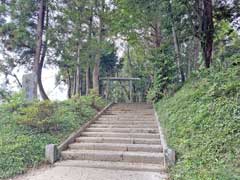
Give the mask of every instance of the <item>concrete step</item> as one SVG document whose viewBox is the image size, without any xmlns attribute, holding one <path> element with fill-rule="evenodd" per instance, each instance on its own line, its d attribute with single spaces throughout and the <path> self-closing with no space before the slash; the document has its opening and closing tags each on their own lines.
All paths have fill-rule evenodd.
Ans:
<svg viewBox="0 0 240 180">
<path fill-rule="evenodd" d="M 112 116 L 110 115 L 115 115 L 120 116 L 118 115 L 129 116 L 137 116 L 135 115 L 142 116 L 140 115 L 147 116 L 154 116 L 154 112 L 140 112 L 142 111 L 136 112 L 127 112 L 121 111 L 123 112 L 119 111 L 114 111 L 112 112 L 107 112 L 102 115 L 106 116 L 104 115 L 110 116 L 108 115 Z"/>
<path fill-rule="evenodd" d="M 158 128 L 157 125 L 147 125 L 143 124 L 137 125 L 127 125 L 123 124 L 119 125 L 115 125 L 99 124 L 93 124 L 89 127 L 94 128 L 155 128 L 153 129 L 157 128 L 156 129 Z"/>
<path fill-rule="evenodd" d="M 90 137 L 112 137 L 129 138 L 137 138 L 154 139 L 159 139 L 160 137 L 160 135 L 158 134 L 142 133 L 132 133 L 134 134 L 128 133 L 119 133 L 103 132 L 85 132 L 81 133 L 81 136 Z"/>
<path fill-rule="evenodd" d="M 161 143 L 160 139 L 152 139 L 136 138 L 127 138 L 111 137 L 80 137 L 76 139 L 76 142 L 96 143 L 114 143 L 129 144 L 149 144 L 149 145 L 153 144 L 160 145 Z"/>
<path fill-rule="evenodd" d="M 146 119 L 142 118 L 109 118 L 105 117 L 104 119 L 103 117 L 98 119 L 99 120 L 114 121 L 123 121 L 121 122 L 130 121 L 142 121 L 140 122 L 145 121 L 151 121 L 155 122 L 155 119 L 151 118 L 144 118 Z"/>
<path fill-rule="evenodd" d="M 96 168 L 104 169 L 121 170 L 136 171 L 155 172 L 159 172 L 161 173 L 163 177 L 167 178 L 166 171 L 166 169 L 162 166 L 158 164 L 141 163 L 137 163 L 119 162 L 101 161 L 96 161 L 78 160 L 65 160 L 67 161 L 62 161 L 55 164 L 55 166 L 73 167 L 77 167 Z"/>
<path fill-rule="evenodd" d="M 121 119 L 154 119 L 154 116 L 150 115 L 149 116 L 137 115 L 124 115 L 118 114 L 120 115 L 102 115 L 101 118 L 109 118 L 113 119 L 117 118 L 118 120 L 118 118 Z"/>
<path fill-rule="evenodd" d="M 74 143 L 69 145 L 70 149 L 85 150 L 99 150 L 116 151 L 125 151 L 148 152 L 163 152 L 162 146 L 160 145 L 155 145 L 137 144 L 118 144 L 118 142 L 114 143 Z"/>
<path fill-rule="evenodd" d="M 163 163 L 164 159 L 163 153 L 158 153 L 138 152 L 131 152 L 125 151 L 127 152 L 115 151 L 104 151 L 96 150 L 98 151 L 90 150 L 69 150 L 61 152 L 61 156 L 63 160 L 83 160 L 102 161 L 122 162 L 139 163 L 145 163 L 158 164 Z"/>
<path fill-rule="evenodd" d="M 146 125 L 157 125 L 157 123 L 152 121 L 129 121 L 123 122 L 115 120 L 98 120 L 93 123 L 98 124 L 114 124 L 119 125 L 117 124 L 124 125 L 122 124 L 127 125 L 143 125 L 141 124 Z"/>
<path fill-rule="evenodd" d="M 113 111 L 109 112 L 105 112 L 103 115 L 123 115 L 121 114 L 126 115 L 134 115 L 135 117 L 136 113 L 137 113 L 141 115 L 150 116 L 148 115 L 154 116 L 154 112 L 152 110 L 151 112 L 149 111 L 150 112 L 144 111 Z"/>
<path fill-rule="evenodd" d="M 119 119 L 123 120 L 130 119 L 135 119 L 139 120 L 138 119 L 142 120 L 146 119 L 150 119 L 154 120 L 155 119 L 154 116 L 148 116 L 134 115 L 136 116 L 132 115 L 127 116 L 121 115 L 112 115 L 114 116 L 107 115 L 103 115 L 105 116 L 101 116 L 100 119 L 105 119 L 103 118 L 110 119 Z"/>
<path fill-rule="evenodd" d="M 158 130 L 159 129 L 154 128 L 156 129 L 150 128 L 88 128 L 87 127 L 86 132 L 110 132 L 125 133 L 148 133 L 155 134 L 159 133 Z"/>
</svg>

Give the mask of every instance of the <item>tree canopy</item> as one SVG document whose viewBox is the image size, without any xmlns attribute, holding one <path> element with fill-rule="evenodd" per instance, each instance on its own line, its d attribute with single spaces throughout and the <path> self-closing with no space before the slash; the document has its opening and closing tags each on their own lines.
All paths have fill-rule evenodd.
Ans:
<svg viewBox="0 0 240 180">
<path fill-rule="evenodd" d="M 239 0 L 230 1 L 218 0 L 214 2 L 207 0 L 197 0 L 193 1 L 177 0 L 75 0 L 68 1 L 60 0 L 49 1 L 45 0 L 1 0 L 0 9 L 0 36 L 1 62 L 0 71 L 7 77 L 14 76 L 21 87 L 19 79 L 16 74 L 12 73 L 16 67 L 24 67 L 36 74 L 38 78 L 37 85 L 43 99 L 48 99 L 41 77 L 44 66 L 48 64 L 57 66 L 59 69 L 58 80 L 67 84 L 69 98 L 75 95 L 84 95 L 89 93 L 90 89 L 94 89 L 98 95 L 100 90 L 99 76 L 115 76 L 140 77 L 142 81 L 133 85 L 136 91 L 135 100 L 138 93 L 142 94 L 142 98 L 158 99 L 178 89 L 193 73 L 205 68 L 226 68 L 234 63 L 238 65 L 240 54 L 239 50 L 240 8 Z"/>
</svg>

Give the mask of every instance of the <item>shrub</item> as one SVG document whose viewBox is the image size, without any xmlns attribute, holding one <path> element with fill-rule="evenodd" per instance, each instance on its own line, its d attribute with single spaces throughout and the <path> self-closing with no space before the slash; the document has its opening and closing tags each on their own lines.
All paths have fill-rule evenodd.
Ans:
<svg viewBox="0 0 240 180">
<path fill-rule="evenodd" d="M 56 119 L 52 118 L 53 115 L 56 109 L 57 109 L 56 104 L 49 101 L 45 101 L 41 102 L 37 102 L 30 105 L 32 106 L 27 106 L 20 109 L 19 112 L 20 116 L 18 116 L 18 118 L 17 122 L 22 125 L 24 125 L 37 130 L 41 132 L 45 132 L 53 130 L 56 131 L 58 130 L 58 124 L 56 121 Z"/>
<path fill-rule="evenodd" d="M 38 165 L 44 161 L 44 149 L 46 144 L 58 144 L 70 134 L 77 129 L 88 120 L 96 114 L 96 109 L 91 105 L 95 103 L 99 108 L 103 108 L 107 103 L 100 98 L 92 96 L 86 97 L 76 97 L 72 99 L 61 102 L 52 102 L 48 101 L 40 102 L 26 103 L 21 93 L 13 96 L 9 103 L 6 103 L 0 106 L 0 179 L 14 176 L 14 175 L 23 173 L 27 168 Z"/>
<path fill-rule="evenodd" d="M 2 104 L 2 108 L 6 109 L 5 110 L 13 112 L 18 110 L 20 108 L 28 104 L 25 100 L 25 97 L 24 92 L 19 92 L 21 93 L 16 93 L 9 97 L 7 102 L 5 102 Z"/>
</svg>

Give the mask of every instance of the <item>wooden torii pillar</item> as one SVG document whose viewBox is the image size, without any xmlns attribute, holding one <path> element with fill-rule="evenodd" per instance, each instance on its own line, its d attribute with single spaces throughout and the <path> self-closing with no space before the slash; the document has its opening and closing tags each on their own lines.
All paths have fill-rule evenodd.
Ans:
<svg viewBox="0 0 240 180">
<path fill-rule="evenodd" d="M 129 87 L 130 97 L 129 95 L 130 99 L 130 102 L 133 102 L 133 81 L 139 81 L 140 79 L 141 78 L 137 78 L 121 77 L 104 77 L 100 78 L 100 80 L 105 81 L 107 81 L 107 95 L 106 95 L 108 99 L 111 83 L 113 81 L 128 81 L 129 83 Z"/>
</svg>

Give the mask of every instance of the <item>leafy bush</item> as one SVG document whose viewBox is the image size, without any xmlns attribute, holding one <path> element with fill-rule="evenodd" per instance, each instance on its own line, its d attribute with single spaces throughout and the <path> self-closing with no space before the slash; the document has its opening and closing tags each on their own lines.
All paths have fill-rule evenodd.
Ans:
<svg viewBox="0 0 240 180">
<path fill-rule="evenodd" d="M 37 102 L 29 106 L 24 107 L 19 110 L 19 114 L 22 116 L 18 116 L 18 118 L 17 123 L 30 127 L 30 128 L 39 130 L 41 132 L 45 132 L 53 130 L 56 131 L 58 130 L 58 123 L 56 120 L 53 115 L 55 110 L 58 109 L 54 106 L 56 106 L 56 104 L 49 101 L 44 101 L 42 102 Z"/>
<path fill-rule="evenodd" d="M 169 46 L 162 46 L 161 48 L 152 50 L 151 55 L 152 56 L 148 59 L 152 62 L 154 71 L 154 82 L 151 89 L 149 91 L 147 96 L 147 100 L 155 102 L 161 99 L 166 95 L 168 95 L 171 90 L 172 85 L 176 78 L 174 74 L 175 74 L 176 68 L 173 63 L 174 59 L 174 55 L 172 53 L 172 49 L 169 49 Z"/>
<path fill-rule="evenodd" d="M 14 94 L 10 97 L 9 97 L 7 102 L 3 103 L 2 107 L 8 110 L 13 112 L 17 110 L 17 109 L 22 107 L 27 104 L 27 103 L 24 98 L 24 92 L 19 92 L 21 93 L 16 93 Z"/>
<path fill-rule="evenodd" d="M 240 71 L 239 67 L 234 67 L 217 73 L 205 71 L 197 75 L 172 97 L 165 98 L 156 104 L 162 123 L 165 128 L 168 141 L 171 147 L 177 151 L 177 162 L 176 166 L 171 168 L 172 179 L 183 180 L 189 179 L 200 180 L 235 180 L 240 179 L 240 92 Z"/>
<path fill-rule="evenodd" d="M 147 94 L 147 101 L 150 102 L 157 102 L 158 100 L 163 98 L 164 96 L 164 94 L 160 91 L 154 88 L 153 88 L 149 89 L 149 90 Z"/>
<path fill-rule="evenodd" d="M 94 95 L 83 97 L 76 97 L 72 99 L 61 102 L 52 102 L 48 101 L 28 103 L 25 102 L 22 94 L 17 94 L 12 97 L 9 102 L 1 105 L 0 110 L 0 179 L 10 177 L 24 172 L 28 168 L 37 165 L 43 161 L 44 161 L 44 151 L 45 145 L 51 143 L 58 144 L 71 133 L 92 117 L 97 112 L 93 104 L 99 109 L 104 107 L 107 103 Z"/>
</svg>

